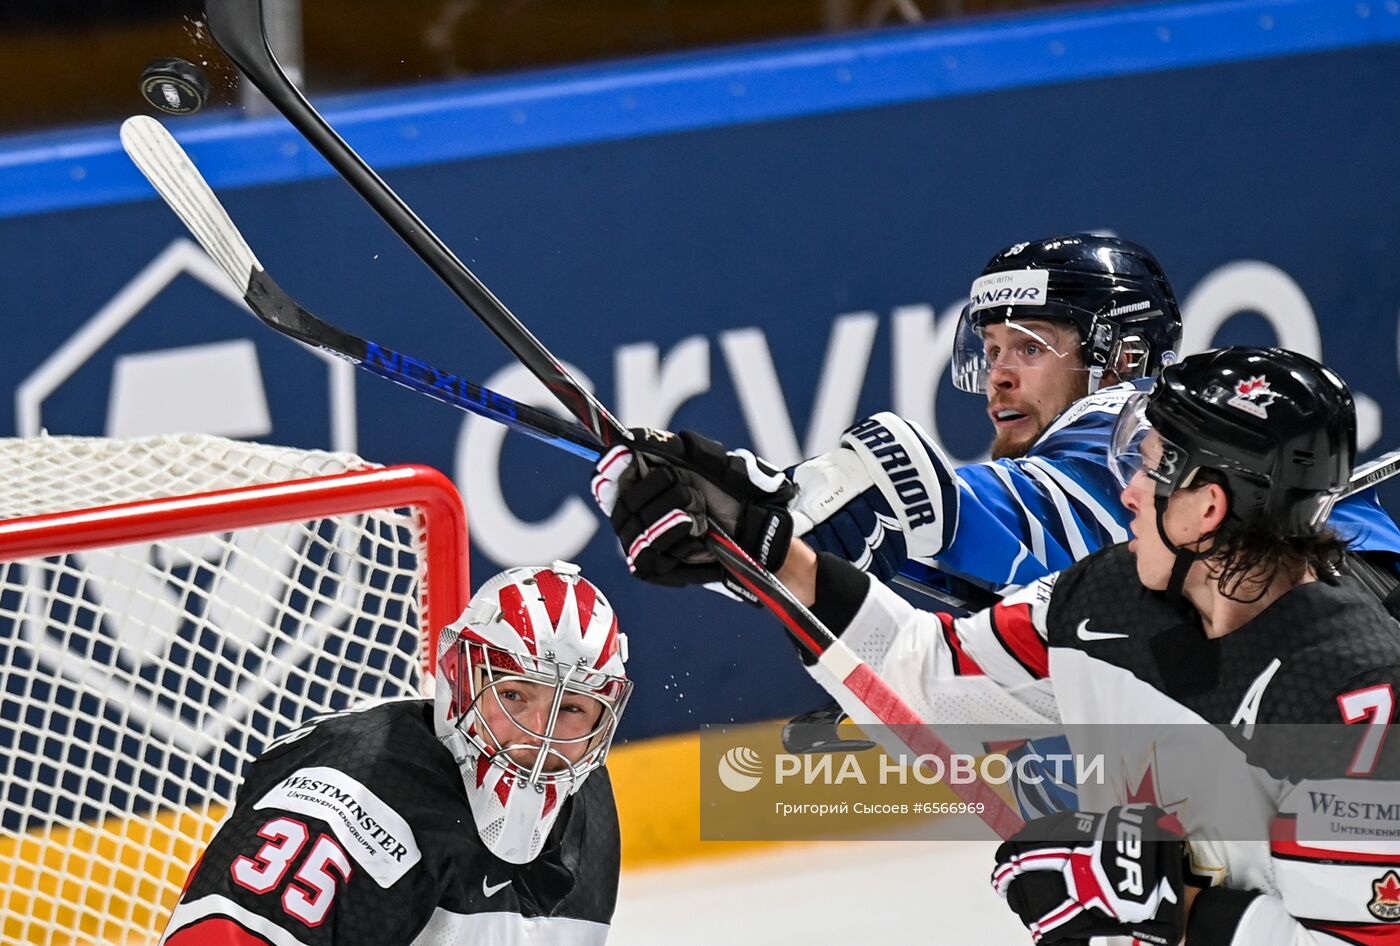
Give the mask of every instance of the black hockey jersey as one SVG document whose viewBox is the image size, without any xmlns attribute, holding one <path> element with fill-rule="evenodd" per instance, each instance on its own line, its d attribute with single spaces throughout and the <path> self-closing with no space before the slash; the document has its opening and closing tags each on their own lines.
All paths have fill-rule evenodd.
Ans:
<svg viewBox="0 0 1400 946">
<path fill-rule="evenodd" d="M 515 866 L 492 855 L 478 835 L 458 765 L 435 735 L 428 700 L 402 700 L 323 718 L 284 738 L 249 767 L 238 801 L 191 874 L 161 942 L 170 946 L 497 946 L 545 942 L 567 946 L 604 943 L 616 901 L 620 856 L 616 811 L 606 769 L 593 772 L 578 793 L 570 797 L 541 854 L 533 862 Z"/>
<path fill-rule="evenodd" d="M 1156 803 L 1179 817 L 1187 830 L 1192 866 L 1200 877 L 1240 893 L 1209 897 L 1210 943 L 1249 946 L 1400 943 L 1400 740 L 1387 740 L 1400 694 L 1400 628 L 1372 595 L 1350 578 L 1307 583 L 1282 596 L 1247 624 L 1219 639 L 1207 639 L 1191 605 L 1142 588 L 1131 553 L 1121 544 L 1103 550 L 1010 596 L 997 606 L 966 618 L 918 611 L 885 587 L 871 582 L 840 637 L 931 723 L 1043 722 L 1064 727 L 1076 754 L 1098 759 L 1099 771 L 1078 786 L 1083 810 L 1141 801 Z M 812 672 L 859 722 L 874 723 L 869 712 L 817 666 Z"/>
</svg>

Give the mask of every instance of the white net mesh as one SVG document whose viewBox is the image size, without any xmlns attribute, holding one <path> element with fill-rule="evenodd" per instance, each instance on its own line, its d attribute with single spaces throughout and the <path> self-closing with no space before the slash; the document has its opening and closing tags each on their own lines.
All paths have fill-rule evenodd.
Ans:
<svg viewBox="0 0 1400 946">
<path fill-rule="evenodd" d="M 0 563 L 0 915 L 2 943 L 153 943 L 189 867 L 225 810 L 243 768 L 270 741 L 315 714 L 371 699 L 423 691 L 421 611 L 426 575 L 421 511 L 394 508 L 303 521 L 297 507 L 268 506 L 267 525 Z M 371 468 L 355 456 L 277 448 L 200 436 L 167 436 L 135 441 L 70 438 L 0 440 L 0 520 L 326 475 Z M 148 523 L 131 537 L 154 535 Z M 0 558 L 11 558 L 0 534 Z"/>
</svg>

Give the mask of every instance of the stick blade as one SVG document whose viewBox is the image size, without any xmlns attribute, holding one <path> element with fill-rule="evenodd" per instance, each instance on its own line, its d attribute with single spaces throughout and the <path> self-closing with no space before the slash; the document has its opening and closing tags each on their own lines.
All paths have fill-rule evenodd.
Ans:
<svg viewBox="0 0 1400 946">
<path fill-rule="evenodd" d="M 208 254 L 231 279 L 241 295 L 246 296 L 254 276 L 262 267 L 223 206 L 184 150 L 164 126 L 149 116 L 140 115 L 127 118 L 121 125 L 120 136 L 124 149 L 136 166 L 180 219 Z"/>
</svg>

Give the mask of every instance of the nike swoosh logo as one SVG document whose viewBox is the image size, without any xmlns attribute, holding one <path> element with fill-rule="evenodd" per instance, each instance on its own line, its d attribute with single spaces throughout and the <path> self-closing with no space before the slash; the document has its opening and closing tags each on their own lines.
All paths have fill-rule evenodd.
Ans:
<svg viewBox="0 0 1400 946">
<path fill-rule="evenodd" d="M 1116 639 L 1126 639 L 1129 635 L 1125 633 L 1097 632 L 1088 630 L 1089 620 L 1085 619 L 1078 624 L 1077 631 L 1077 636 L 1081 641 L 1088 642 L 1092 642 Z"/>
<path fill-rule="evenodd" d="M 488 884 L 489 877 L 483 876 L 483 892 L 486 897 L 491 897 L 504 888 L 512 883 L 511 878 L 505 881 L 495 885 Z"/>
</svg>

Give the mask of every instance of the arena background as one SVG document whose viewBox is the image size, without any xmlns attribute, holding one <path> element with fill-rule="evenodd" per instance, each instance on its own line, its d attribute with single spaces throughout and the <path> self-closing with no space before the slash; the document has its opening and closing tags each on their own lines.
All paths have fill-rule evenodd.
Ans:
<svg viewBox="0 0 1400 946">
<path fill-rule="evenodd" d="M 888 406 L 925 423 L 957 458 L 978 459 L 989 439 L 982 401 L 953 390 L 947 374 L 951 329 L 971 278 L 999 247 L 1062 230 L 1107 229 L 1153 248 L 1183 299 L 1189 351 L 1223 342 L 1279 343 L 1323 358 L 1358 392 L 1365 458 L 1396 446 L 1400 401 L 1400 182 L 1393 170 L 1400 147 L 1400 3 L 1244 0 L 1086 9 L 773 43 L 318 99 L 327 116 L 487 284 L 628 423 L 698 429 L 784 464 L 828 447 L 851 420 Z M 636 690 L 616 763 L 631 867 L 716 851 L 695 840 L 696 726 L 780 718 L 821 701 L 771 618 L 700 592 L 659 591 L 634 582 L 586 495 L 587 465 L 368 376 L 355 378 L 353 400 L 334 394 L 325 363 L 260 326 L 208 282 L 180 225 L 121 153 L 114 124 L 0 139 L 0 307 L 7 332 L 0 382 L 14 409 L 0 414 L 0 434 L 128 435 L 185 428 L 309 447 L 350 448 L 377 462 L 427 462 L 452 474 L 469 506 L 476 581 L 506 564 L 572 558 L 612 597 L 631 636 Z M 229 110 L 168 122 L 221 196 L 269 272 L 312 310 L 355 331 L 518 397 L 532 390 L 521 368 L 281 119 Z M 143 397 L 153 383 L 180 385 L 178 397 Z"/>
</svg>

